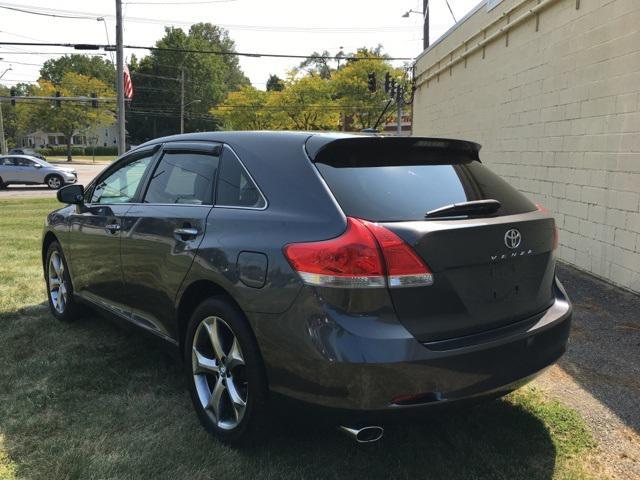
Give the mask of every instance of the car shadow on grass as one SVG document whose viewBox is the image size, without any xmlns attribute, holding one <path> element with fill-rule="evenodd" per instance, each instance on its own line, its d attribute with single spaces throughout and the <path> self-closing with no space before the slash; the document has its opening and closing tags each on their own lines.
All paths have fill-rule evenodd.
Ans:
<svg viewBox="0 0 640 480">
<path fill-rule="evenodd" d="M 523 396 L 489 402 L 466 410 L 439 414 L 412 424 L 387 428 L 384 439 L 374 444 L 360 446 L 330 425 L 299 423 L 287 418 L 274 417 L 269 435 L 262 444 L 243 449 L 224 446 L 203 431 L 190 404 L 184 375 L 173 357 L 141 335 L 122 329 L 94 315 L 72 324 L 59 323 L 39 307 L 25 309 L 0 321 L 0 410 L 0 471 L 3 453 L 18 476 L 26 478 L 191 478 L 414 478 L 512 478 L 543 479 L 552 478 L 563 449 L 535 407 L 536 400 Z"/>
</svg>

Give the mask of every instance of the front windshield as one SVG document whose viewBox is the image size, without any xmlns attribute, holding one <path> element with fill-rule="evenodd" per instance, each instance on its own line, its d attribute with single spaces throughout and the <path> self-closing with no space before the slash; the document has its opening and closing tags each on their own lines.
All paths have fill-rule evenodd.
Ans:
<svg viewBox="0 0 640 480">
<path fill-rule="evenodd" d="M 43 160 L 36 157 L 30 157 L 30 160 L 34 161 L 34 162 L 39 164 L 43 166 L 44 167 L 53 167 L 53 165 L 52 165 L 46 161 Z"/>
</svg>

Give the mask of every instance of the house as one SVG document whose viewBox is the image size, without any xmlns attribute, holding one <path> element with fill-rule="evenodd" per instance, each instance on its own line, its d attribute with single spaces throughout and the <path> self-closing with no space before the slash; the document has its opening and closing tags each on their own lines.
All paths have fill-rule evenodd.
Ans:
<svg viewBox="0 0 640 480">
<path fill-rule="evenodd" d="M 115 123 L 111 125 L 96 127 L 87 131 L 74 135 L 72 139 L 72 145 L 78 147 L 101 146 L 105 147 L 117 145 L 117 126 Z M 39 148 L 55 146 L 59 145 L 66 146 L 66 138 L 61 132 L 47 132 L 40 130 L 23 135 L 18 141 L 21 147 Z"/>
</svg>

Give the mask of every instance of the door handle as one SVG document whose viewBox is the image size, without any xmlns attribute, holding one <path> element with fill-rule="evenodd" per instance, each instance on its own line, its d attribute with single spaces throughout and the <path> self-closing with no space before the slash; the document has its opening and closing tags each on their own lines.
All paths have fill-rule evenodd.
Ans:
<svg viewBox="0 0 640 480">
<path fill-rule="evenodd" d="M 192 238 L 198 235 L 199 232 L 197 228 L 185 227 L 181 228 L 176 228 L 174 231 L 174 235 L 182 240 L 185 240 L 189 238 Z"/>
<path fill-rule="evenodd" d="M 113 224 L 109 224 L 105 226 L 105 229 L 109 231 L 110 233 L 114 234 L 119 231 L 120 231 L 121 227 L 120 224 L 114 223 Z"/>
</svg>

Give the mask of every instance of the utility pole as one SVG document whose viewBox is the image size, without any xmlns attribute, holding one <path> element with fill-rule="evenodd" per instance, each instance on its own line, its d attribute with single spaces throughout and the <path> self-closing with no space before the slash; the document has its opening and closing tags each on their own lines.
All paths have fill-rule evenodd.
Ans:
<svg viewBox="0 0 640 480">
<path fill-rule="evenodd" d="M 429 47 L 430 43 L 429 38 L 429 0 L 423 0 L 423 50 L 425 50 Z"/>
<path fill-rule="evenodd" d="M 0 152 L 2 155 L 6 155 L 7 153 L 5 138 L 4 130 L 3 117 L 2 109 L 2 105 L 0 102 Z"/>
<path fill-rule="evenodd" d="M 117 108 L 118 140 L 118 154 L 121 155 L 125 153 L 126 149 L 125 110 L 124 87 L 124 62 L 123 39 L 122 10 L 122 0 L 116 0 L 116 53 L 117 75 Z"/>
<path fill-rule="evenodd" d="M 180 134 L 184 134 L 184 124 L 185 102 L 185 70 L 183 65 L 181 68 L 180 84 L 181 82 L 181 93 L 180 116 Z"/>
<path fill-rule="evenodd" d="M 3 118 L 2 105 L 0 102 L 0 153 L 4 155 L 8 153 L 7 152 L 5 137 Z M 12 70 L 12 67 L 8 67 L 0 76 L 0 80 L 7 72 Z"/>
<path fill-rule="evenodd" d="M 397 108 L 397 135 L 401 137 L 402 130 L 402 126 L 401 126 L 403 110 L 402 108 L 403 104 L 403 89 L 400 88 L 400 85 L 398 85 L 396 100 Z"/>
</svg>

